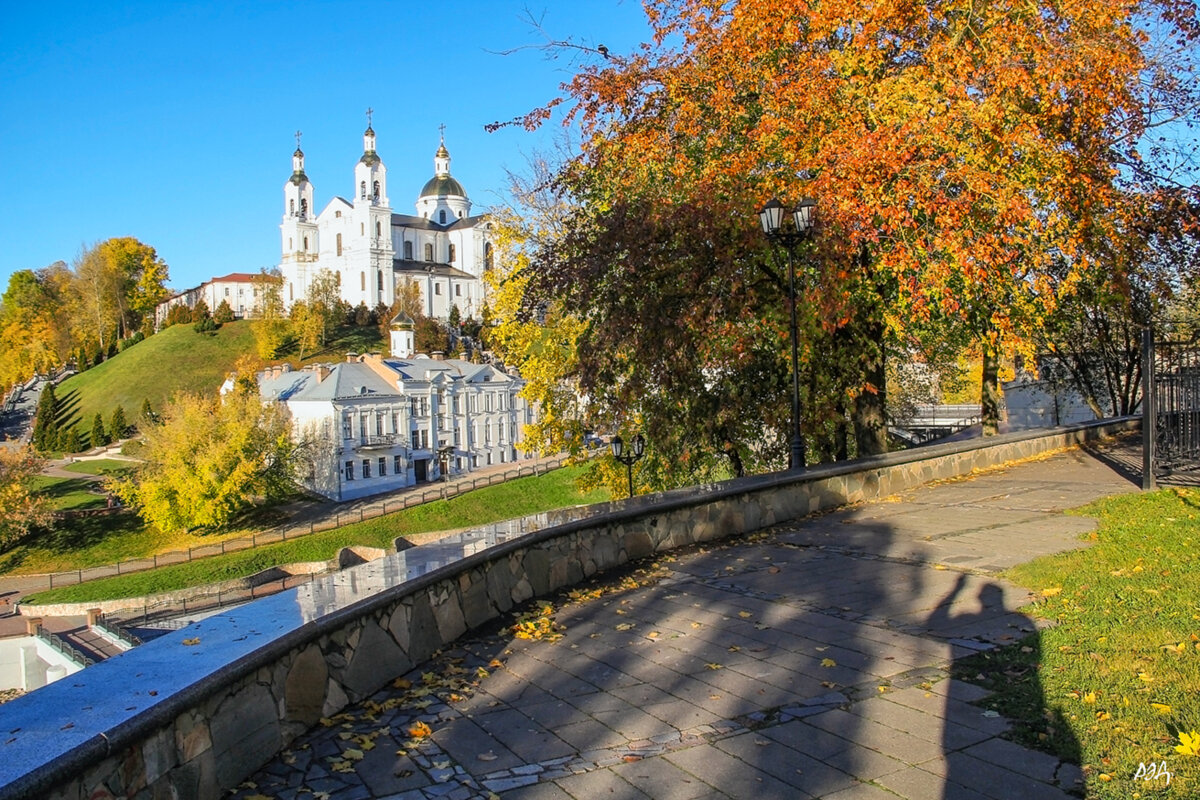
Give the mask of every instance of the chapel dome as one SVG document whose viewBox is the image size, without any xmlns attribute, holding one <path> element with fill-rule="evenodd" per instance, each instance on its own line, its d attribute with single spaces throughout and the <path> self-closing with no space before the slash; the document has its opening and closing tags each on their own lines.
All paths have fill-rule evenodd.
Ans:
<svg viewBox="0 0 1200 800">
<path fill-rule="evenodd" d="M 456 179 L 448 175 L 436 175 L 427 182 L 421 190 L 420 197 L 456 196 L 467 197 L 466 191 Z"/>
</svg>

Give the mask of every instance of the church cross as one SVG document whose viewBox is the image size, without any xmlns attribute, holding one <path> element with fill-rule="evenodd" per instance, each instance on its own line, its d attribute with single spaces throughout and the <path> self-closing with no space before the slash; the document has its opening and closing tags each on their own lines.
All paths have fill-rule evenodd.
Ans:
<svg viewBox="0 0 1200 800">
<path fill-rule="evenodd" d="M 372 124 L 373 109 L 369 107 L 366 112 L 368 119 L 368 127 L 370 128 Z"/>
<path fill-rule="evenodd" d="M 300 149 L 301 139 L 302 133 L 299 129 L 294 134 L 296 139 L 297 149 Z"/>
<path fill-rule="evenodd" d="M 444 143 L 444 135 L 445 125 L 444 123 L 439 125 L 440 137 L 442 142 Z"/>
</svg>

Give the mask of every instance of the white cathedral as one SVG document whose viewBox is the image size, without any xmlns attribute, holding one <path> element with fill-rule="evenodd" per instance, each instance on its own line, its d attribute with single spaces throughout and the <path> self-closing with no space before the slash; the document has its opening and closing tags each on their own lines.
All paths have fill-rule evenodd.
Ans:
<svg viewBox="0 0 1200 800">
<path fill-rule="evenodd" d="M 393 213 L 388 196 L 387 170 L 376 150 L 376 135 L 369 123 L 363 138 L 363 154 L 355 166 L 354 189 L 351 201 L 336 195 L 319 214 L 314 214 L 314 190 L 304 171 L 304 155 L 298 144 L 293 156 L 293 173 L 284 186 L 284 213 L 281 228 L 283 298 L 287 307 L 306 297 L 309 283 L 320 270 L 330 270 L 339 282 L 342 299 L 354 307 L 362 303 L 372 309 L 381 304 L 389 306 L 406 281 L 420 287 L 422 310 L 428 316 L 446 320 L 455 305 L 463 319 L 480 317 L 484 293 L 483 273 L 492 261 L 491 225 L 486 215 L 471 216 L 471 203 L 464 188 L 450 173 L 450 156 L 443 139 L 434 156 L 434 176 L 426 182 L 416 201 L 416 215 Z"/>
</svg>

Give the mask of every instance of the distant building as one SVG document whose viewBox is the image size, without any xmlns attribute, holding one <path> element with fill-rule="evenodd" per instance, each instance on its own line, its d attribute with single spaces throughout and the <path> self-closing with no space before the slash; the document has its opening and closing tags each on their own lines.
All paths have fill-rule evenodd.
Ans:
<svg viewBox="0 0 1200 800">
<path fill-rule="evenodd" d="M 254 316 L 257 312 L 259 301 L 259 289 L 254 283 L 261 280 L 261 274 L 235 272 L 224 276 L 214 278 L 198 286 L 176 294 L 159 303 L 155 312 L 156 328 L 162 328 L 172 307 L 182 305 L 192 310 L 202 298 L 209 308 L 210 313 L 215 313 L 222 300 L 228 302 L 235 318 L 244 318 Z"/>
<path fill-rule="evenodd" d="M 434 155 L 434 174 L 422 188 L 415 201 L 416 215 L 394 213 L 389 200 L 386 168 L 376 149 L 376 135 L 369 124 L 363 136 L 363 153 L 354 167 L 354 182 L 348 199 L 336 195 L 317 214 L 313 187 L 305 173 L 305 157 L 298 142 L 292 160 L 293 171 L 283 188 L 284 211 L 281 226 L 281 261 L 278 267 L 283 277 L 282 298 L 287 307 L 305 298 L 310 283 L 320 270 L 330 270 L 338 282 L 342 299 L 352 306 L 390 306 L 405 282 L 419 286 L 424 315 L 445 320 L 456 305 L 462 318 L 480 317 L 484 293 L 483 273 L 492 260 L 491 223 L 486 216 L 471 216 L 472 205 L 463 186 L 450 174 L 450 156 L 443 139 Z"/>
<path fill-rule="evenodd" d="M 309 459 L 300 479 L 310 490 L 337 501 L 355 499 L 516 460 L 531 410 L 519 393 L 525 382 L 491 365 L 413 354 L 413 320 L 401 314 L 392 322 L 390 358 L 374 355 L 350 356 L 345 362 L 293 371 L 288 366 L 276 367 L 257 375 L 263 401 L 283 403 L 291 413 L 296 438 L 308 444 Z"/>
</svg>

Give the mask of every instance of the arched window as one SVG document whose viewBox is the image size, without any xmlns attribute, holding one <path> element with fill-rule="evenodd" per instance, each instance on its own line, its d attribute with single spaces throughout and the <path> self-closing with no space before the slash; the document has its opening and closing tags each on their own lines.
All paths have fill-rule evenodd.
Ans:
<svg viewBox="0 0 1200 800">
<path fill-rule="evenodd" d="M 366 279 L 365 278 L 365 271 L 360 272 L 360 289 L 365 292 Z"/>
<path fill-rule="evenodd" d="M 380 182 L 376 180 L 373 184 L 373 197 L 377 200 L 380 196 Z"/>
<path fill-rule="evenodd" d="M 484 248 L 484 260 L 486 269 L 491 269 L 493 266 L 493 248 L 491 242 L 486 242 Z"/>
<path fill-rule="evenodd" d="M 302 198 L 300 202 L 300 213 L 302 217 L 306 216 L 308 210 L 306 198 Z"/>
<path fill-rule="evenodd" d="M 456 259 L 456 249 L 455 244 L 451 243 L 449 246 L 449 255 L 448 259 L 450 263 L 454 263 Z"/>
<path fill-rule="evenodd" d="M 306 236 L 304 237 L 303 238 L 303 248 L 305 252 L 307 252 L 309 246 L 308 241 L 308 237 Z"/>
<path fill-rule="evenodd" d="M 342 254 L 342 234 L 339 232 L 336 236 L 336 254 L 341 257 Z"/>
<path fill-rule="evenodd" d="M 410 241 L 404 241 L 404 258 L 408 260 L 413 260 L 413 243 Z"/>
<path fill-rule="evenodd" d="M 430 243 L 426 243 L 424 247 L 425 262 L 431 262 L 434 260 L 433 251 L 433 245 Z"/>
<path fill-rule="evenodd" d="M 377 290 L 382 292 L 384 288 L 383 274 L 382 270 L 377 273 Z"/>
<path fill-rule="evenodd" d="M 289 202 L 289 213 L 294 214 L 295 212 L 295 199 L 290 199 Z"/>
<path fill-rule="evenodd" d="M 445 210 L 439 210 L 439 224 L 445 224 L 446 220 L 446 214 Z"/>
<path fill-rule="evenodd" d="M 377 220 L 375 223 L 375 233 L 376 237 L 381 236 L 381 223 Z"/>
<path fill-rule="evenodd" d="M 293 239 L 289 236 L 288 243 L 288 249 L 290 252 L 293 248 Z"/>
<path fill-rule="evenodd" d="M 364 199 L 366 198 L 366 182 L 361 180 L 360 185 L 360 197 Z"/>
</svg>

